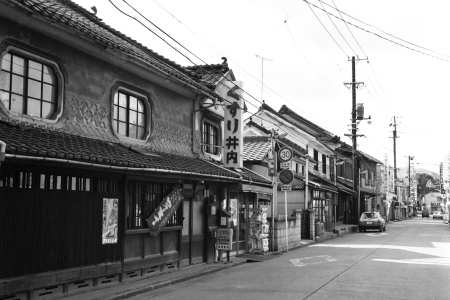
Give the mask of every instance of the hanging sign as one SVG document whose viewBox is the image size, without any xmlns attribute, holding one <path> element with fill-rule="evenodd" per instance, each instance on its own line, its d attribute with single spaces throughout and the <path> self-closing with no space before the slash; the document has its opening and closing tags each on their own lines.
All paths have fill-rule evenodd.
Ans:
<svg viewBox="0 0 450 300">
<path fill-rule="evenodd" d="M 224 140 L 223 147 L 224 151 L 223 158 L 223 166 L 230 168 L 243 168 L 243 144 L 242 123 L 244 102 L 242 95 L 242 81 L 227 81 L 220 86 L 218 93 L 224 100 Z"/>
<path fill-rule="evenodd" d="M 162 200 L 162 201 L 152 214 L 147 220 L 151 236 L 157 236 L 161 230 L 168 222 L 172 217 L 178 207 L 184 198 L 182 194 L 182 190 L 179 182 L 172 192 Z"/>
</svg>

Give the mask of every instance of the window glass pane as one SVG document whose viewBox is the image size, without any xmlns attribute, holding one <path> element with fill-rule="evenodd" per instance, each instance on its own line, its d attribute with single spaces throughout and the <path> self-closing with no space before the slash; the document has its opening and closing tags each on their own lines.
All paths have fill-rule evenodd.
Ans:
<svg viewBox="0 0 450 300">
<path fill-rule="evenodd" d="M 40 177 L 40 188 L 43 189 L 45 188 L 45 176 L 46 178 L 45 174 L 41 174 Z"/>
<path fill-rule="evenodd" d="M 134 111 L 130 111 L 129 114 L 129 123 L 132 124 L 137 124 L 137 113 Z"/>
<path fill-rule="evenodd" d="M 34 79 L 41 81 L 42 79 L 42 71 L 41 73 L 42 68 L 42 64 L 29 60 L 28 69 L 28 77 Z"/>
<path fill-rule="evenodd" d="M 126 136 L 126 124 L 122 122 L 119 122 L 119 125 L 118 132 L 121 136 L 122 135 Z"/>
<path fill-rule="evenodd" d="M 55 110 L 56 105 L 54 103 L 42 102 L 42 118 L 50 118 L 53 114 Z"/>
<path fill-rule="evenodd" d="M 14 75 L 12 77 L 12 91 L 21 95 L 23 95 L 24 91 L 24 78 L 20 76 Z"/>
<path fill-rule="evenodd" d="M 27 114 L 31 116 L 41 117 L 41 101 L 30 98 L 28 98 L 27 105 Z"/>
<path fill-rule="evenodd" d="M 2 89 L 8 91 L 10 90 L 10 73 L 4 72 L 0 72 L 0 89 Z"/>
<path fill-rule="evenodd" d="M 136 138 L 137 136 L 137 126 L 133 125 L 129 125 L 129 137 Z"/>
<path fill-rule="evenodd" d="M 0 91 L 0 100 L 7 109 L 10 109 L 9 104 L 9 95 L 10 95 L 9 93 Z"/>
<path fill-rule="evenodd" d="M 14 112 L 15 113 L 22 113 L 23 111 L 23 98 L 22 96 L 14 95 L 15 94 L 11 95 L 11 104 L 10 111 Z"/>
<path fill-rule="evenodd" d="M 140 112 L 144 112 L 144 105 L 142 100 L 138 99 L 138 111 Z"/>
<path fill-rule="evenodd" d="M 138 139 L 142 139 L 143 138 L 145 133 L 145 129 L 141 127 L 138 127 L 138 131 L 137 136 Z"/>
<path fill-rule="evenodd" d="M 43 84 L 43 95 L 42 99 L 43 99 L 50 102 L 56 102 L 56 87 L 51 85 L 45 84 Z"/>
<path fill-rule="evenodd" d="M 1 68 L 2 70 L 11 71 L 11 53 L 10 55 L 9 53 L 5 55 L 2 60 Z"/>
<path fill-rule="evenodd" d="M 136 123 L 140 126 L 144 127 L 145 125 L 145 119 L 143 114 L 138 114 L 138 123 Z"/>
<path fill-rule="evenodd" d="M 24 75 L 24 59 L 16 56 L 13 56 L 13 73 L 19 74 L 20 75 Z"/>
<path fill-rule="evenodd" d="M 126 119 L 126 114 L 127 112 L 125 108 L 119 108 L 119 119 L 120 121 L 124 121 L 125 123 Z"/>
<path fill-rule="evenodd" d="M 85 190 L 88 191 L 90 191 L 90 178 L 86 178 L 85 186 Z"/>
<path fill-rule="evenodd" d="M 119 93 L 116 93 L 114 97 L 114 105 L 118 105 Z"/>
<path fill-rule="evenodd" d="M 28 96 L 39 99 L 41 99 L 41 82 L 40 82 L 33 80 L 28 80 Z"/>
<path fill-rule="evenodd" d="M 128 97 L 130 98 L 130 103 L 129 108 L 132 110 L 137 110 L 137 98 L 132 96 Z"/>
<path fill-rule="evenodd" d="M 56 84 L 56 81 L 54 72 L 52 68 L 44 65 L 43 68 L 43 73 L 44 71 L 43 77 L 43 81 L 47 83 L 54 84 Z"/>
<path fill-rule="evenodd" d="M 119 93 L 119 106 L 126 107 L 127 107 L 127 102 L 126 95 L 121 93 Z"/>
</svg>

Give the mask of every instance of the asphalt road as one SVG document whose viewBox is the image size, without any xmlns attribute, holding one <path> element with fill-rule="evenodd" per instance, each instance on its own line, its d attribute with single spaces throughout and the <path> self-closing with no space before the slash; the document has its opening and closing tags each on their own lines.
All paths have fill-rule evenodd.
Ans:
<svg viewBox="0 0 450 300">
<path fill-rule="evenodd" d="M 293 250 L 267 261 L 258 263 L 249 263 L 211 275 L 198 278 L 130 298 L 134 300 L 151 299 L 180 299 L 184 300 L 193 299 L 309 299 L 384 299 L 450 299 L 450 227 L 441 220 L 434 220 L 426 218 L 417 218 L 388 224 L 385 232 L 371 231 L 356 233 Z"/>
</svg>

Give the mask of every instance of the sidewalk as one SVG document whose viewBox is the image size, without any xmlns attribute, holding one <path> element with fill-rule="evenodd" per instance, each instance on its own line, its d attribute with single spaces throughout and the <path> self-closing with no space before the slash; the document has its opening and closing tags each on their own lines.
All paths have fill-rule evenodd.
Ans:
<svg viewBox="0 0 450 300">
<path fill-rule="evenodd" d="M 219 262 L 212 264 L 201 264 L 184 267 L 180 270 L 131 282 L 127 282 L 104 288 L 73 295 L 65 294 L 64 300 L 115 300 L 124 299 L 167 286 L 185 281 L 202 276 L 225 270 L 233 267 L 252 262 L 261 262 L 283 254 L 279 252 L 273 252 L 268 254 L 263 255 L 247 253 L 230 258 L 230 262 Z M 289 250 L 291 251 L 315 243 L 342 236 L 350 233 L 357 232 L 359 226 L 355 225 L 339 225 L 337 233 L 323 233 L 316 241 L 310 240 L 301 240 L 302 246 Z"/>
</svg>

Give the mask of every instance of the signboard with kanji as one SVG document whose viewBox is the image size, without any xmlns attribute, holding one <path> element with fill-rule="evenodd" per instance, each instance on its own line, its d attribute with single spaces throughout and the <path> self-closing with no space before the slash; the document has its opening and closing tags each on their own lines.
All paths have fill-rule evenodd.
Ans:
<svg viewBox="0 0 450 300">
<path fill-rule="evenodd" d="M 230 251 L 232 250 L 232 245 L 233 229 L 223 228 L 218 228 L 217 231 L 217 239 L 216 248 L 217 250 Z"/>
<path fill-rule="evenodd" d="M 148 225 L 151 236 L 157 236 L 159 233 L 165 226 L 171 218 L 184 198 L 182 192 L 181 186 L 179 182 L 170 194 L 166 196 L 152 214 L 147 220 Z"/>
<path fill-rule="evenodd" d="M 238 81 L 227 81 L 222 84 L 218 91 L 220 96 L 224 99 L 224 140 L 223 147 L 224 151 L 223 156 L 223 166 L 229 168 L 243 168 L 243 144 L 242 123 L 244 103 L 242 95 L 243 92 L 242 87 L 242 82 Z"/>
</svg>

